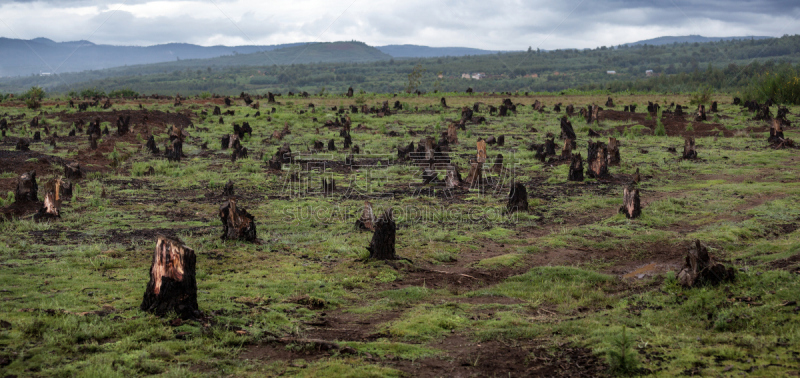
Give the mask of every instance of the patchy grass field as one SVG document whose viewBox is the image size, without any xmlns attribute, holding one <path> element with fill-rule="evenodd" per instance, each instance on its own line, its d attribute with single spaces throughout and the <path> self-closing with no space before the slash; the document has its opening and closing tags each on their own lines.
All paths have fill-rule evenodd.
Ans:
<svg viewBox="0 0 800 378">
<path fill-rule="evenodd" d="M 605 104 L 605 98 L 584 96 L 511 97 L 519 112 L 507 117 L 489 116 L 487 105 L 499 106 L 504 96 L 445 94 L 449 108 L 443 108 L 435 96 L 279 97 L 280 105 L 261 103 L 260 115 L 237 99 L 227 108 L 221 99 L 187 100 L 176 108 L 170 100 L 125 100 L 108 109 L 79 113 L 62 102 L 46 102 L 38 112 L 11 101 L 0 104 L 10 128 L 0 144 L 0 205 L 11 218 L 0 224 L 0 376 L 145 376 L 590 376 L 624 374 L 739 376 L 800 375 L 800 275 L 800 157 L 797 149 L 768 149 L 768 124 L 719 95 L 720 110 L 703 123 L 645 115 L 647 101 L 688 105 L 689 96 L 628 96 L 615 98 L 616 108 L 638 103 L 635 116 L 606 112 L 598 124 L 589 125 L 578 115 L 570 119 L 578 136 L 578 152 L 585 156 L 589 129 L 621 140 L 621 166 L 610 167 L 611 179 L 567 182 L 568 163 L 540 163 L 528 146 L 554 134 L 560 151 L 560 114 L 552 111 L 554 104 Z M 504 169 L 485 173 L 493 186 L 447 191 L 437 185 L 424 185 L 420 168 L 397 159 L 396 148 L 441 132 L 477 101 L 487 124 L 468 124 L 449 154 L 465 175 L 478 138 L 505 135 L 505 146 L 488 146 L 489 161 L 503 153 Z M 158 233 L 177 236 L 197 252 L 198 302 L 206 317 L 198 321 L 156 317 L 139 310 Z M 30 213 L 11 214 L 17 176 L 35 169 L 40 185 L 63 173 L 62 162 L 79 161 L 88 175 L 75 183 L 74 198 L 63 203 L 61 220 L 35 223 Z M 371 234 L 354 228 L 366 199 L 379 211 L 393 207 L 398 223 L 397 254 L 413 262 L 364 262 Z M 690 242 L 698 238 L 709 246 L 716 259 L 737 269 L 737 280 L 719 286 L 684 289 L 675 280 Z M 232 180 L 240 205 L 255 216 L 259 243 L 224 242 L 218 212 L 224 184 Z M 351 113 L 353 141 L 361 150 L 348 165 L 338 129 L 323 126 L 339 114 L 331 109 L 398 101 L 404 109 L 388 117 Z M 169 162 L 143 148 L 151 133 L 162 150 L 171 124 L 188 130 L 182 162 Z M 624 186 L 638 167 L 641 177 L 642 218 L 630 220 L 618 212 Z M 220 137 L 247 121 L 255 131 L 242 141 L 250 157 L 231 163 L 230 150 L 220 150 Z M 78 118 L 88 122 L 98 118 L 112 131 L 91 151 L 85 133 L 67 136 Z M 530 211 L 504 214 L 511 181 L 523 183 L 528 190 Z M 299 163 L 269 171 L 266 162 L 287 141 Z M 696 136 L 699 160 L 681 160 L 684 135 Z M 132 134 L 115 135 L 118 113 L 132 114 Z M 43 137 L 26 152 L 14 150 L 19 138 L 30 140 L 37 130 Z M 334 139 L 337 151 L 312 151 L 314 142 Z M 336 192 L 324 196 L 320 179 L 336 179 Z M 235 112 L 234 116 L 210 116 L 215 105 Z M 280 142 L 270 137 L 287 124 L 291 132 Z M 548 107 L 543 114 L 530 109 L 536 98 Z M 796 125 L 800 107 L 791 107 L 788 118 Z M 790 127 L 786 136 L 800 141 L 800 134 Z M 658 124 L 664 124 L 666 136 L 655 136 Z M 55 148 L 48 143 L 52 132 L 58 133 Z M 42 120 L 36 128 L 28 124 L 35 115 Z"/>
</svg>

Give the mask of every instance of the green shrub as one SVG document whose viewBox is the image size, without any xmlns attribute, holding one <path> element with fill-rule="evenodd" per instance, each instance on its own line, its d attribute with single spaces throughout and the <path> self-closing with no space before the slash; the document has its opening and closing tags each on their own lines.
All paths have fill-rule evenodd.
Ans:
<svg viewBox="0 0 800 378">
<path fill-rule="evenodd" d="M 125 88 L 123 89 L 115 90 L 109 93 L 108 96 L 111 97 L 121 98 L 126 97 L 131 98 L 129 97 L 134 97 L 138 96 L 138 93 L 129 88 Z"/>
<path fill-rule="evenodd" d="M 800 104 L 800 73 L 797 68 L 793 68 L 790 64 L 782 65 L 775 71 L 768 71 L 753 78 L 744 93 L 744 99 L 763 102 L 770 98 L 774 101 L 781 104 Z"/>
<path fill-rule="evenodd" d="M 712 95 L 713 93 L 710 87 L 704 87 L 697 91 L 691 94 L 690 99 L 690 105 L 710 104 L 712 100 Z"/>
<path fill-rule="evenodd" d="M 656 127 L 654 131 L 654 135 L 659 136 L 667 136 L 664 124 L 662 123 L 660 119 L 659 120 L 658 118 Z"/>
</svg>

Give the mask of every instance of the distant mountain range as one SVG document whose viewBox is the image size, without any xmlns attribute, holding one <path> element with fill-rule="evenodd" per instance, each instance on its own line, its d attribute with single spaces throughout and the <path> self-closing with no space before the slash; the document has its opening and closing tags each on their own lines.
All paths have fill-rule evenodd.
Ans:
<svg viewBox="0 0 800 378">
<path fill-rule="evenodd" d="M 291 49 L 299 47 L 303 50 L 308 43 L 294 43 L 274 45 L 228 46 L 204 46 L 182 43 L 173 43 L 142 47 L 138 46 L 120 46 L 96 44 L 89 41 L 56 42 L 46 38 L 37 38 L 29 40 L 0 38 L 0 76 L 26 76 L 30 74 L 76 72 L 134 65 L 170 62 L 181 60 L 217 58 L 228 56 L 289 49 L 278 55 L 285 56 L 297 51 Z M 352 63 L 396 58 L 457 56 L 491 54 L 495 51 L 456 47 L 432 47 L 412 45 L 393 45 L 372 47 L 362 44 L 358 54 L 350 56 Z M 272 59 L 278 64 L 322 62 L 338 62 L 349 59 L 343 50 L 338 54 L 333 51 L 310 58 L 307 50 L 297 59 Z M 243 59 L 259 65 L 272 64 L 270 56 L 263 59 Z M 353 50 L 353 46 L 343 42 L 332 46 Z M 368 54 L 364 47 L 375 50 Z"/>
<path fill-rule="evenodd" d="M 449 56 L 457 56 L 478 55 L 493 54 L 500 51 L 483 50 L 481 49 L 458 47 L 433 47 L 405 44 L 407 45 L 389 45 L 375 47 L 379 50 L 395 58 L 411 58 L 416 57 L 425 58 Z"/>
<path fill-rule="evenodd" d="M 756 39 L 758 40 L 772 38 L 774 37 L 762 36 L 750 36 L 728 37 L 706 37 L 698 35 L 689 35 L 687 36 L 666 36 L 645 40 L 623 44 L 629 46 L 642 45 L 646 44 L 651 45 L 660 45 L 678 43 L 703 43 L 712 42 L 733 40 Z"/>
<path fill-rule="evenodd" d="M 45 38 L 37 38 L 30 40 L 0 38 L 0 77 L 5 77 L 99 70 L 136 65 L 148 65 L 156 63 L 153 69 L 161 69 L 174 66 L 189 67 L 267 65 L 354 62 L 370 62 L 400 58 L 430 58 L 450 56 L 484 55 L 502 52 L 462 47 L 433 47 L 414 45 L 391 45 L 372 47 L 361 42 L 295 43 L 273 45 L 227 46 L 204 46 L 182 43 L 173 43 L 150 46 L 120 46 L 96 44 L 89 41 L 56 42 Z M 667 36 L 625 44 L 631 46 L 647 44 L 658 45 L 687 42 L 691 43 L 738 39 L 763 39 L 772 37 L 705 37 L 697 35 L 671 37 Z"/>
</svg>

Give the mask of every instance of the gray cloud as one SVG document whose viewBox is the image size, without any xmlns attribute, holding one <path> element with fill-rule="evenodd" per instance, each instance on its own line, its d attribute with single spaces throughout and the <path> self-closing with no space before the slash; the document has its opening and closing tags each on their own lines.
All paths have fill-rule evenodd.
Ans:
<svg viewBox="0 0 800 378">
<path fill-rule="evenodd" d="M 174 42 L 185 42 L 206 45 L 271 44 L 306 41 L 360 40 L 372 45 L 408 43 L 435 46 L 461 46 L 491 49 L 518 50 L 533 46 L 545 49 L 594 47 L 604 45 L 613 45 L 666 35 L 698 34 L 707 36 L 760 35 L 776 36 L 800 33 L 800 2 L 784 0 L 759 1 L 685 0 L 655 1 L 618 0 L 587 1 L 571 0 L 562 2 L 507 0 L 492 2 L 473 0 L 422 1 L 418 0 L 390 1 L 342 0 L 338 1 L 262 2 L 247 0 L 130 0 L 117 12 L 121 2 L 97 2 L 81 0 L 14 0 L 0 4 L 0 36 L 15 38 L 45 37 L 60 41 L 87 39 L 97 43 L 147 45 Z"/>
</svg>

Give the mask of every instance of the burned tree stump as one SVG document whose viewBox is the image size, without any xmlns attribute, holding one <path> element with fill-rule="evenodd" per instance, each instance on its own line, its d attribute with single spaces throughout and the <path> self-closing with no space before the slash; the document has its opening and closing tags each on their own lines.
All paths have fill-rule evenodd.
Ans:
<svg viewBox="0 0 800 378">
<path fill-rule="evenodd" d="M 504 158 L 502 154 L 498 154 L 495 159 L 493 164 L 492 171 L 497 173 L 502 172 L 503 168 L 503 162 Z"/>
<path fill-rule="evenodd" d="M 356 227 L 361 230 L 367 230 L 374 231 L 377 220 L 370 202 L 364 201 L 364 206 L 361 217 L 355 222 Z"/>
<path fill-rule="evenodd" d="M 254 217 L 245 210 L 237 207 L 237 198 L 230 198 L 219 207 L 219 216 L 223 226 L 223 233 L 220 239 L 227 240 L 241 240 L 251 242 L 256 241 L 256 229 L 254 221 Z"/>
<path fill-rule="evenodd" d="M 500 146 L 504 146 L 504 135 L 501 135 L 497 137 L 497 145 Z"/>
<path fill-rule="evenodd" d="M 370 252 L 368 259 L 385 260 L 396 260 L 400 259 L 396 254 L 395 246 L 396 230 L 396 225 L 393 216 L 393 212 L 391 208 L 383 213 L 378 219 L 375 224 L 373 236 L 369 245 L 366 249 Z"/>
<path fill-rule="evenodd" d="M 354 93 L 354 91 L 352 87 L 349 87 L 347 93 L 346 92 L 346 97 L 353 97 Z"/>
<path fill-rule="evenodd" d="M 684 266 L 678 274 L 678 281 L 682 286 L 688 287 L 700 286 L 704 284 L 710 284 L 715 285 L 727 281 L 733 281 L 735 278 L 735 270 L 731 267 L 726 267 L 722 264 L 716 262 L 709 253 L 708 248 L 697 239 L 689 246 Z"/>
<path fill-rule="evenodd" d="M 706 121 L 707 119 L 705 110 L 705 106 L 701 104 L 698 107 L 695 119 L 695 121 L 699 122 L 702 121 Z"/>
<path fill-rule="evenodd" d="M 609 174 L 608 169 L 608 153 L 606 145 L 600 141 L 594 142 L 589 142 L 587 159 L 588 167 L 587 173 L 588 177 L 597 179 L 606 177 Z"/>
<path fill-rule="evenodd" d="M 609 96 L 606 103 L 605 102 L 605 106 L 609 107 L 613 107 L 615 106 L 613 101 L 611 97 Z"/>
<path fill-rule="evenodd" d="M 547 156 L 552 156 L 556 155 L 556 146 L 554 142 L 554 138 L 549 138 L 551 139 L 546 139 L 544 144 L 543 146 L 544 154 Z"/>
<path fill-rule="evenodd" d="M 775 144 L 782 142 L 784 139 L 783 129 L 781 120 L 775 117 L 772 121 L 770 128 L 770 134 L 768 139 L 768 143 Z"/>
<path fill-rule="evenodd" d="M 579 153 L 572 155 L 569 169 L 568 178 L 569 181 L 583 181 L 584 177 L 583 161 L 582 157 Z"/>
<path fill-rule="evenodd" d="M 409 156 L 409 154 L 415 151 L 414 145 L 411 141 L 408 146 L 402 147 L 403 146 L 397 147 L 398 160 L 406 160 Z"/>
<path fill-rule="evenodd" d="M 48 191 L 45 195 L 43 205 L 33 217 L 34 221 L 39 222 L 60 218 L 60 202 L 56 198 L 56 192 Z"/>
<path fill-rule="evenodd" d="M 160 153 L 160 151 L 154 139 L 154 135 L 151 135 L 148 139 L 146 144 L 146 148 L 153 154 L 156 155 Z"/>
<path fill-rule="evenodd" d="M 447 105 L 446 100 L 443 96 L 440 101 L 442 107 L 445 108 L 450 108 Z"/>
<path fill-rule="evenodd" d="M 234 186 L 233 182 L 230 180 L 224 185 L 223 190 L 222 196 L 225 197 L 230 197 L 234 196 Z"/>
<path fill-rule="evenodd" d="M 273 93 L 269 92 L 268 93 L 268 103 L 275 103 L 275 97 Z"/>
<path fill-rule="evenodd" d="M 165 155 L 168 161 L 180 161 L 182 154 L 182 143 L 180 139 L 176 139 L 169 143 L 168 143 L 165 151 Z"/>
<path fill-rule="evenodd" d="M 15 191 L 15 203 L 38 202 L 38 186 L 36 180 L 36 171 L 31 171 L 22 174 L 17 180 L 17 183 Z"/>
<path fill-rule="evenodd" d="M 222 114 L 219 106 L 215 106 L 215 107 L 212 113 L 213 116 L 220 116 Z"/>
<path fill-rule="evenodd" d="M 683 154 L 683 159 L 696 159 L 697 157 L 697 153 L 695 145 L 695 141 L 694 138 L 690 137 L 686 137 L 685 142 Z"/>
<path fill-rule="evenodd" d="M 469 172 L 465 181 L 473 187 L 482 183 L 483 175 L 482 177 L 483 163 L 479 162 L 474 159 L 471 159 L 469 165 L 470 163 L 470 168 Z"/>
<path fill-rule="evenodd" d="M 563 149 L 562 147 L 561 157 L 566 158 L 570 157 L 572 154 L 573 146 L 575 142 L 574 140 L 570 139 L 565 139 Z"/>
<path fill-rule="evenodd" d="M 619 149 L 619 141 L 615 138 L 609 136 L 609 141 L 607 146 L 608 156 L 608 166 L 619 166 L 621 161 Z"/>
<path fill-rule="evenodd" d="M 454 123 L 451 123 L 448 127 L 446 134 L 446 139 L 449 144 L 458 144 L 458 138 L 457 133 L 458 125 Z"/>
<path fill-rule="evenodd" d="M 30 150 L 29 145 L 30 147 L 30 143 L 24 139 L 20 138 L 17 143 L 15 147 L 16 150 L 21 151 L 28 151 Z"/>
<path fill-rule="evenodd" d="M 639 190 L 632 187 L 625 187 L 623 193 L 623 205 L 618 212 L 625 214 L 626 218 L 631 219 L 640 217 L 641 212 Z"/>
<path fill-rule="evenodd" d="M 528 198 L 527 191 L 524 185 L 520 183 L 516 183 L 512 188 L 509 194 L 509 199 L 507 204 L 506 213 L 509 214 L 518 211 L 528 211 Z"/>
<path fill-rule="evenodd" d="M 334 179 L 330 179 L 330 181 L 329 181 L 324 178 L 322 180 L 322 186 L 323 194 L 325 195 L 329 195 L 336 191 L 336 183 Z"/>
<path fill-rule="evenodd" d="M 713 101 L 710 108 L 709 112 L 714 113 L 718 112 L 718 103 L 715 101 Z"/>
<path fill-rule="evenodd" d="M 158 236 L 150 271 L 150 278 L 140 307 L 142 311 L 150 312 L 162 316 L 174 311 L 183 319 L 201 317 L 197 302 L 197 287 L 195 274 L 196 266 L 196 257 L 194 251 L 178 239 L 160 235 Z"/>
<path fill-rule="evenodd" d="M 124 117 L 120 115 L 116 122 L 117 128 L 117 133 L 119 136 L 123 136 L 129 132 L 130 130 L 129 123 L 130 125 L 130 115 Z"/>
<path fill-rule="evenodd" d="M 460 186 L 462 182 L 461 176 L 457 166 L 453 165 L 448 165 L 445 177 L 445 185 L 446 189 L 453 189 Z"/>
<path fill-rule="evenodd" d="M 561 135 L 561 139 L 566 139 L 577 140 L 577 138 L 573 128 L 570 121 L 566 117 L 562 117 L 560 122 L 561 130 L 562 130 Z"/>
<path fill-rule="evenodd" d="M 486 147 L 486 143 L 483 139 L 479 139 L 476 144 L 477 150 L 477 161 L 482 164 L 482 163 L 486 162 L 487 156 Z"/>
</svg>

